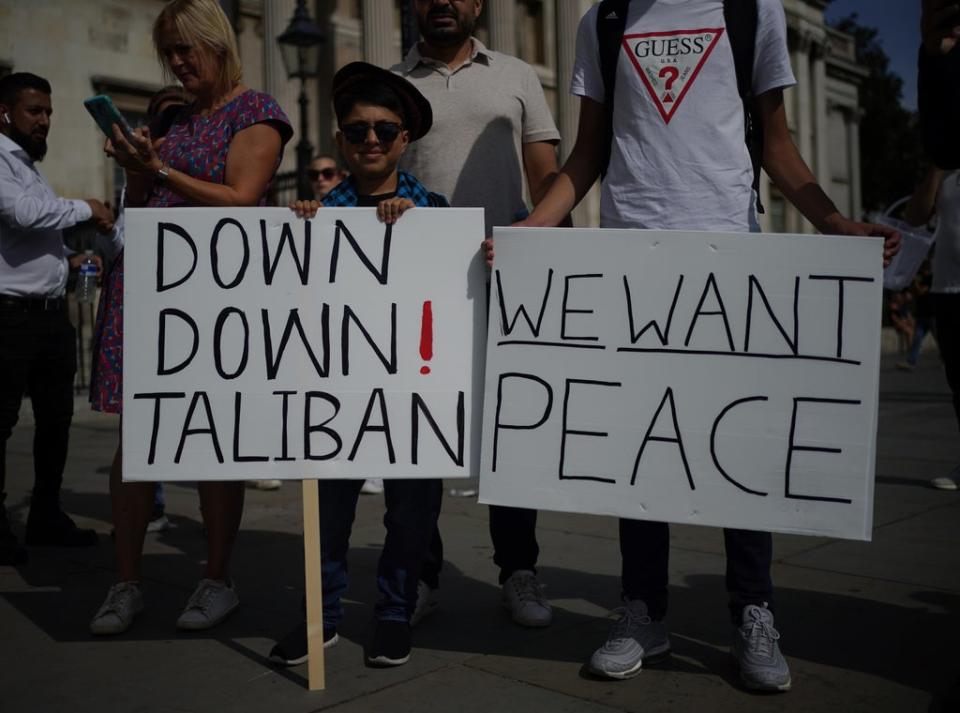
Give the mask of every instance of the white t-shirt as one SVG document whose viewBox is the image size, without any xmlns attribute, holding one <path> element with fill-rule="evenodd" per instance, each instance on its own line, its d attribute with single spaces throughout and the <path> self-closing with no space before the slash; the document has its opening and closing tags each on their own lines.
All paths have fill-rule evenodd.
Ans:
<svg viewBox="0 0 960 713">
<path fill-rule="evenodd" d="M 936 204 L 937 224 L 935 235 L 935 245 L 933 263 L 933 278 L 932 291 L 936 293 L 960 293 L 960 171 L 947 173 L 940 186 Z"/>
<path fill-rule="evenodd" d="M 753 170 L 744 138 L 744 118 L 730 42 L 725 27 L 722 0 L 649 0 L 630 3 L 623 44 L 618 59 L 615 92 L 611 158 L 601 191 L 601 223 L 602 227 L 736 231 L 758 230 L 752 186 Z M 758 0 L 758 19 L 752 87 L 756 95 L 796 83 L 789 62 L 785 17 L 781 0 Z M 604 95 L 596 27 L 597 4 L 580 20 L 571 93 L 603 103 Z"/>
</svg>

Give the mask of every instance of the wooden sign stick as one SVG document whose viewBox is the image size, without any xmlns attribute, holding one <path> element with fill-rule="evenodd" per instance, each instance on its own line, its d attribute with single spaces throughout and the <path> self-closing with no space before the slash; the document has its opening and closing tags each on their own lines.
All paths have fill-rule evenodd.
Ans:
<svg viewBox="0 0 960 713">
<path fill-rule="evenodd" d="M 323 617 L 318 486 L 318 480 L 302 480 L 304 544 L 305 585 L 307 628 L 308 673 L 308 688 L 312 691 L 325 689 L 325 677 L 323 635 Z"/>
</svg>

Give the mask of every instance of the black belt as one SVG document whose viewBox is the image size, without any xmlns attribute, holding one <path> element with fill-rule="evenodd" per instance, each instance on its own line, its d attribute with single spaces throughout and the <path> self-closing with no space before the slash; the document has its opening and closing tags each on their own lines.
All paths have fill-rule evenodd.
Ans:
<svg viewBox="0 0 960 713">
<path fill-rule="evenodd" d="M 62 311 L 66 309 L 66 298 L 62 297 L 51 298 L 4 295 L 0 295 L 0 310 L 5 311 L 30 312 Z"/>
</svg>

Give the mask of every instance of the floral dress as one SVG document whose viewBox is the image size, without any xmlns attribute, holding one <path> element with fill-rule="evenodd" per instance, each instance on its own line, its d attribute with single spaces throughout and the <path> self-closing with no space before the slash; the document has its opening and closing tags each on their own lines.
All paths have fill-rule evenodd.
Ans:
<svg viewBox="0 0 960 713">
<path fill-rule="evenodd" d="M 221 184 L 225 181 L 226 158 L 232 138 L 240 131 L 258 123 L 268 123 L 281 134 L 281 150 L 293 134 L 290 122 L 277 102 L 269 95 L 253 90 L 247 90 L 207 116 L 202 116 L 188 107 L 175 119 L 158 151 L 160 157 L 167 166 L 204 181 Z M 123 252 L 121 252 L 110 268 L 101 292 L 93 338 L 93 352 L 90 400 L 93 410 L 115 413 L 122 413 Z M 157 185 L 151 194 L 146 207 L 182 207 L 190 204 L 164 185 Z M 266 202 L 266 190 L 260 201 L 260 206 Z"/>
</svg>

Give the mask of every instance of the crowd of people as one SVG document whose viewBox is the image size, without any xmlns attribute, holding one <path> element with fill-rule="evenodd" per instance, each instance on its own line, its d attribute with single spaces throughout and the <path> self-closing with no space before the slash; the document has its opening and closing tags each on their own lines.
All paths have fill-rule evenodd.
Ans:
<svg viewBox="0 0 960 713">
<path fill-rule="evenodd" d="M 785 197 L 823 234 L 883 236 L 885 261 L 899 249 L 897 231 L 843 216 L 819 185 L 793 142 L 786 120 L 783 91 L 795 83 L 789 60 L 784 11 L 780 0 L 632 3 L 608 0 L 593 6 L 579 24 L 571 92 L 580 98 L 579 131 L 571 153 L 561 167 L 555 154 L 560 137 L 534 69 L 515 57 L 489 50 L 474 35 L 483 0 L 416 0 L 421 41 L 390 71 L 357 61 L 338 70 L 329 89 L 337 121 L 336 143 L 344 168 L 334 156 L 318 156 L 308 168 L 317 199 L 290 206 L 305 219 L 326 207 L 374 207 L 383 222 L 395 222 L 411 207 L 482 206 L 487 230 L 482 247 L 489 265 L 494 262 L 493 226 L 516 225 L 546 227 L 570 225 L 570 212 L 601 177 L 601 227 L 758 232 L 756 177 L 761 164 Z M 153 42 L 163 70 L 178 83 L 154 97 L 149 124 L 125 134 L 118 125 L 103 148 L 124 171 L 126 182 L 119 219 L 99 201 L 58 199 L 34 166 L 45 154 L 53 91 L 47 81 L 26 72 L 0 78 L 0 372 L 0 564 L 21 564 L 27 557 L 5 516 L 4 451 L 24 395 L 29 393 L 36 417 L 34 454 L 35 480 L 25 538 L 26 546 L 91 546 L 97 534 L 77 527 L 58 504 L 74 399 L 75 341 L 65 305 L 66 273 L 80 261 L 64 247 L 62 229 L 89 221 L 110 240 L 97 319 L 91 401 L 94 410 L 122 414 L 123 207 L 264 206 L 292 128 L 275 99 L 244 84 L 234 32 L 216 0 L 174 0 L 165 5 L 154 23 Z M 384 492 L 386 537 L 377 569 L 376 627 L 366 658 L 373 665 L 396 666 L 410 659 L 413 626 L 434 609 L 442 575 L 443 545 L 438 523 L 443 491 L 439 480 L 321 480 L 320 509 L 324 647 L 336 644 L 347 586 L 349 539 L 359 492 Z M 623 607 L 605 639 L 588 658 L 589 671 L 604 678 L 626 679 L 669 655 L 668 604 L 669 526 L 660 522 L 624 519 L 619 522 Z M 783 692 L 792 686 L 789 666 L 781 651 L 771 570 L 773 543 L 770 533 L 725 528 L 726 572 L 732 650 L 746 688 Z M 153 484 L 124 482 L 119 444 L 109 473 L 118 578 L 89 624 L 92 634 L 111 635 L 126 631 L 144 608 L 141 563 L 145 532 L 163 516 L 162 494 Z M 197 486 L 209 549 L 203 571 L 176 624 L 183 630 L 208 629 L 226 619 L 240 603 L 229 568 L 245 501 L 243 482 L 200 482 Z M 935 209 L 940 218 L 931 283 L 941 350 L 960 419 L 960 342 L 954 329 L 960 292 L 960 187 L 956 174 L 939 170 L 909 208 L 924 223 Z M 537 511 L 491 505 L 488 524 L 505 608 L 520 627 L 548 627 L 553 615 L 538 575 Z M 945 116 L 956 110 L 955 86 L 960 15 L 935 0 L 925 2 L 921 108 L 927 103 L 926 145 L 938 167 L 951 172 L 960 166 L 960 144 Z M 664 37 L 701 27 L 728 27 L 673 114 L 666 115 L 620 48 L 625 33 Z M 296 665 L 308 658 L 305 622 L 279 640 L 269 655 L 277 664 Z M 956 489 L 960 473 L 945 478 Z"/>
</svg>

